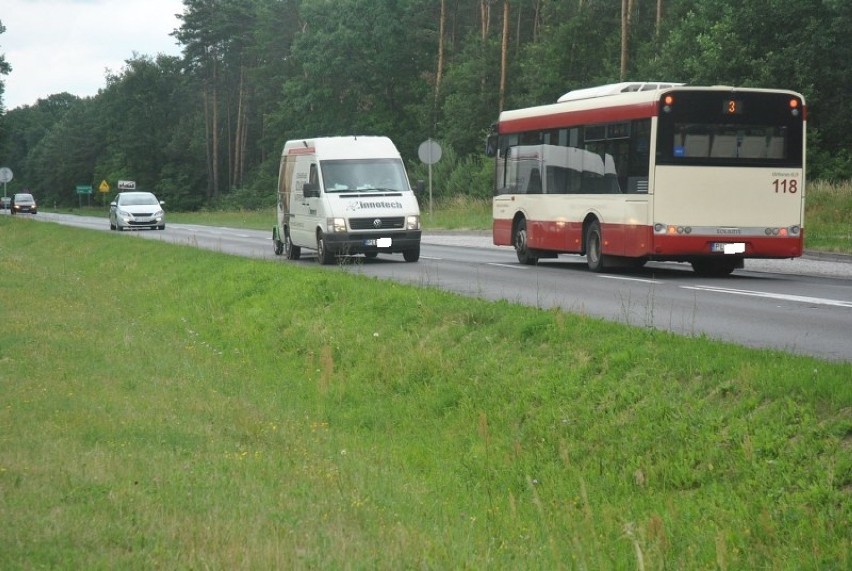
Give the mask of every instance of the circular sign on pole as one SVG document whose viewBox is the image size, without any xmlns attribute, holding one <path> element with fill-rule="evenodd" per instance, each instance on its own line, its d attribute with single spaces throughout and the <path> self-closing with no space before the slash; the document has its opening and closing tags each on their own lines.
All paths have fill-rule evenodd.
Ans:
<svg viewBox="0 0 852 571">
<path fill-rule="evenodd" d="M 431 165 L 436 163 L 441 159 L 442 153 L 441 146 L 434 140 L 430 138 L 419 145 L 418 154 L 420 159 L 424 164 Z"/>
<path fill-rule="evenodd" d="M 5 183 L 10 182 L 13 178 L 13 174 L 12 170 L 6 167 L 2 167 L 0 170 L 0 183 Z"/>
<path fill-rule="evenodd" d="M 433 210 L 432 189 L 432 165 L 436 163 L 440 160 L 442 154 L 442 150 L 439 144 L 430 138 L 419 145 L 418 156 L 423 163 L 428 165 L 429 185 L 429 213 L 431 216 Z"/>
</svg>

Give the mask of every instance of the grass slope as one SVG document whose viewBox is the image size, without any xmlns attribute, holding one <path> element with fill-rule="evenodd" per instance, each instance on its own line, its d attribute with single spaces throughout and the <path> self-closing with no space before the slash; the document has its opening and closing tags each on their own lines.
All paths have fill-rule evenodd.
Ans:
<svg viewBox="0 0 852 571">
<path fill-rule="evenodd" d="M 2 217 L 0 223 L 0 519 L 0 569 L 18 568 L 474 569 L 848 569 L 852 505 L 852 366 L 611 324 L 587 317 L 479 300 L 321 269 L 246 259 L 112 234 Z"/>
</svg>

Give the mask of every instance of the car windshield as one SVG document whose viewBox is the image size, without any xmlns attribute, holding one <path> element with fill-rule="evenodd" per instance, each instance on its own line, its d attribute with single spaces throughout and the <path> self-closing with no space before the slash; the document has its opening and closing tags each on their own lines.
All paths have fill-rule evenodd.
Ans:
<svg viewBox="0 0 852 571">
<path fill-rule="evenodd" d="M 321 167 L 325 191 L 330 193 L 352 191 L 389 191 L 400 192 L 409 189 L 406 175 L 402 162 L 398 159 L 349 159 L 347 160 L 330 160 L 322 161 Z"/>
<path fill-rule="evenodd" d="M 155 196 L 151 194 L 135 194 L 131 195 L 122 195 L 119 200 L 119 204 L 123 206 L 133 206 L 137 205 L 146 206 L 158 206 L 159 203 Z"/>
<path fill-rule="evenodd" d="M 16 194 L 14 200 L 19 203 L 34 202 L 34 197 L 30 194 Z"/>
</svg>

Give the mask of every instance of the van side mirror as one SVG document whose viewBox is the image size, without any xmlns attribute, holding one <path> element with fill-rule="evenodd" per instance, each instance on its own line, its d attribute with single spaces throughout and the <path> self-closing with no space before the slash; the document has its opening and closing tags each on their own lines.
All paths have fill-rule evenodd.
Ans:
<svg viewBox="0 0 852 571">
<path fill-rule="evenodd" d="M 303 196 L 307 198 L 312 197 L 319 197 L 320 195 L 319 188 L 318 184 L 314 183 L 310 183 L 306 182 L 303 186 Z"/>
<path fill-rule="evenodd" d="M 422 180 L 418 180 L 416 184 L 415 190 L 415 194 L 420 195 L 424 194 L 425 188 L 425 182 Z"/>
</svg>

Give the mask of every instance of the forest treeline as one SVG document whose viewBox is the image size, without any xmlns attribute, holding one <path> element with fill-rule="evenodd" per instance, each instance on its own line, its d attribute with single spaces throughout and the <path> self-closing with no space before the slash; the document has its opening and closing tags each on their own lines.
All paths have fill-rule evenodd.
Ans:
<svg viewBox="0 0 852 571">
<path fill-rule="evenodd" d="M 31 105 L 0 112 L 0 163 L 16 172 L 9 189 L 28 188 L 47 204 L 77 204 L 76 185 L 131 179 L 141 188 L 154 191 L 174 209 L 226 206 L 252 207 L 273 204 L 278 158 L 284 142 L 290 138 L 342 134 L 385 134 L 397 143 L 413 178 L 424 178 L 425 167 L 417 158 L 418 144 L 431 137 L 443 144 L 443 158 L 434 171 L 437 195 L 490 195 L 491 162 L 483 154 L 485 135 L 501 110 L 550 103 L 569 90 L 623 80 L 649 80 L 785 88 L 803 92 L 808 102 L 809 135 L 808 164 L 810 179 L 852 179 L 852 3 L 847 0 L 184 0 L 180 26 L 174 33 L 183 55 L 136 55 L 120 70 L 108 73 L 99 95 L 82 99 L 67 93 L 53 94 Z M 0 52 L 0 79 L 11 70 Z"/>
</svg>

